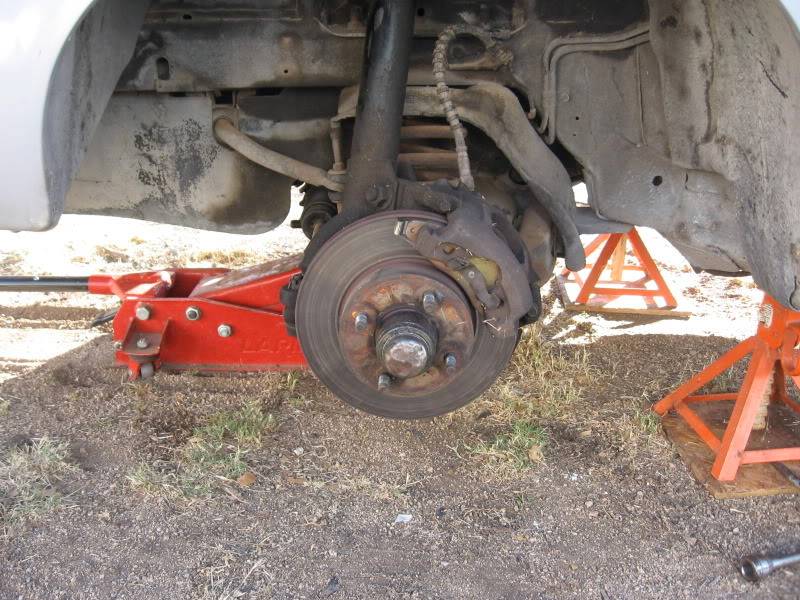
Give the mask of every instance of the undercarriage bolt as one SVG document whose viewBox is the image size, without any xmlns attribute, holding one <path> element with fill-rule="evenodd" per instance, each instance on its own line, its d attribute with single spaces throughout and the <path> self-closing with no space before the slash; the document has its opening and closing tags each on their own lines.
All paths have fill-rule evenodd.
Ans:
<svg viewBox="0 0 800 600">
<path fill-rule="evenodd" d="M 366 191 L 365 195 L 365 199 L 368 203 L 373 204 L 377 203 L 378 197 L 378 192 L 377 188 L 373 186 Z"/>
<path fill-rule="evenodd" d="M 360 332 L 365 330 L 368 326 L 369 322 L 369 318 L 367 314 L 363 312 L 356 314 L 354 321 L 355 330 Z"/>
<path fill-rule="evenodd" d="M 439 302 L 436 293 L 432 291 L 424 292 L 422 299 L 423 309 L 427 312 L 433 312 L 437 308 Z"/>
<path fill-rule="evenodd" d="M 191 306 L 186 309 L 185 314 L 186 318 L 191 321 L 195 321 L 200 319 L 201 315 L 201 310 L 197 307 Z"/>
<path fill-rule="evenodd" d="M 145 305 L 138 305 L 135 311 L 135 315 L 138 320 L 144 321 L 148 320 L 151 316 L 151 311 L 149 307 Z"/>
<path fill-rule="evenodd" d="M 123 343 L 120 341 L 116 341 L 113 343 L 113 347 L 117 350 L 119 350 L 123 348 Z"/>
<path fill-rule="evenodd" d="M 219 337 L 226 338 L 231 336 L 233 332 L 231 326 L 227 324 L 220 324 L 217 330 Z"/>
<path fill-rule="evenodd" d="M 458 361 L 456 355 L 452 353 L 447 353 L 444 358 L 444 363 L 447 370 L 450 371 L 454 370 L 456 368 Z"/>
<path fill-rule="evenodd" d="M 140 337 L 137 341 L 136 343 L 136 347 L 140 349 L 144 349 L 148 348 L 149 344 L 148 340 L 144 337 Z"/>
<path fill-rule="evenodd" d="M 390 375 L 383 373 L 378 378 L 378 386 L 379 390 L 383 390 L 389 387 L 392 380 Z"/>
</svg>

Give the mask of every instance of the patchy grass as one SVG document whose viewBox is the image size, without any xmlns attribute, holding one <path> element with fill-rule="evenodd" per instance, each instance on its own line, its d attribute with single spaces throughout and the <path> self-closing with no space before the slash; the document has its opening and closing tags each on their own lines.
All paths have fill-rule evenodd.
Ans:
<svg viewBox="0 0 800 600">
<path fill-rule="evenodd" d="M 0 417 L 7 416 L 10 410 L 11 405 L 9 400 L 0 397 Z"/>
<path fill-rule="evenodd" d="M 647 435 L 655 435 L 661 431 L 661 417 L 648 407 L 640 410 L 637 416 L 641 428 Z"/>
<path fill-rule="evenodd" d="M 603 414 L 594 418 L 589 431 L 603 439 L 603 449 L 598 453 L 604 456 L 611 457 L 618 461 L 624 459 L 633 461 L 642 449 L 647 448 L 652 452 L 667 450 L 668 445 L 664 437 L 661 433 L 661 418 L 654 412 L 649 404 L 640 404 L 635 398 L 626 398 L 623 405 L 618 405 L 609 410 L 608 418 Z"/>
<path fill-rule="evenodd" d="M 510 431 L 498 434 L 491 441 L 482 441 L 475 445 L 466 447 L 472 455 L 491 462 L 509 465 L 518 470 L 522 470 L 539 463 L 543 460 L 543 449 L 546 443 L 546 435 L 544 430 L 539 426 L 527 421 L 520 420 L 511 424 Z"/>
<path fill-rule="evenodd" d="M 204 251 L 194 254 L 191 258 L 192 262 L 210 263 L 214 266 L 222 266 L 241 267 L 256 264 L 263 261 L 263 257 L 249 250 L 237 249 L 231 249 L 229 250 L 210 250 Z"/>
<path fill-rule="evenodd" d="M 61 476 L 76 468 L 67 461 L 69 451 L 67 443 L 52 440 L 48 438 L 33 439 L 30 444 L 14 447 L 0 457 L 0 523 L 3 527 L 4 534 L 16 526 L 56 508 L 62 501 L 62 495 L 55 487 Z"/>
<path fill-rule="evenodd" d="M 289 405 L 294 411 L 302 412 L 321 400 L 330 393 L 327 389 L 320 385 L 317 379 L 307 371 L 291 371 L 283 375 L 281 380 L 276 384 L 276 390 L 280 395 L 281 399 Z"/>
<path fill-rule="evenodd" d="M 18 253 L 11 252 L 7 252 L 4 257 L 0 261 L 0 267 L 5 269 L 16 266 L 22 262 L 22 256 Z"/>
<path fill-rule="evenodd" d="M 118 249 L 98 245 L 95 248 L 95 254 L 105 262 L 110 263 L 128 262 L 129 256 L 124 252 Z"/>
<path fill-rule="evenodd" d="M 261 445 L 262 433 L 276 429 L 277 425 L 276 419 L 272 413 L 265 413 L 260 403 L 251 401 L 244 404 L 238 411 L 219 414 L 212 417 L 208 424 L 196 430 L 194 440 L 205 440 L 213 444 L 223 443 L 227 439 L 231 439 L 239 446 L 257 447 Z"/>
<path fill-rule="evenodd" d="M 505 462 L 515 470 L 528 468 L 542 461 L 546 430 L 548 423 L 569 421 L 575 413 L 575 406 L 582 398 L 581 391 L 592 383 L 594 375 L 588 364 L 585 352 L 580 348 L 567 355 L 557 344 L 540 339 L 538 326 L 524 330 L 513 359 L 505 373 L 482 397 L 458 413 L 455 419 L 464 418 L 473 424 L 478 442 L 461 444 L 471 456 L 487 459 L 494 465 Z"/>
<path fill-rule="evenodd" d="M 571 412 L 571 408 L 581 399 L 582 389 L 592 383 L 594 374 L 589 367 L 586 352 L 579 348 L 569 356 L 553 342 L 545 341 L 540 338 L 538 328 L 534 327 L 524 330 L 512 361 L 506 372 L 478 403 L 482 412 L 490 411 L 493 420 L 508 424 L 521 420 L 533 421 L 557 419 Z"/>
<path fill-rule="evenodd" d="M 174 449 L 173 460 L 139 465 L 127 478 L 134 488 L 153 495 L 188 499 L 210 495 L 221 485 L 234 482 L 247 472 L 246 454 L 251 450 L 261 446 L 263 433 L 277 429 L 278 424 L 273 414 L 265 412 L 260 402 L 250 401 L 237 410 L 213 415 L 205 425 L 195 428 L 185 444 Z"/>
</svg>

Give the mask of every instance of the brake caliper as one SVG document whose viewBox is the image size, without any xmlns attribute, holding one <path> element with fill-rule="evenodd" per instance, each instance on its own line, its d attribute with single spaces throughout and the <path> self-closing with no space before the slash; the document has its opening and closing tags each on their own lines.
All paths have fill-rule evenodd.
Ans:
<svg viewBox="0 0 800 600">
<path fill-rule="evenodd" d="M 519 322 L 533 310 L 538 310 L 530 281 L 538 279 L 531 269 L 526 248 L 505 216 L 477 199 L 469 199 L 447 216 L 447 224 L 441 227 L 413 220 L 399 222 L 396 233 L 409 241 L 419 253 L 427 258 L 438 268 L 453 277 L 463 289 L 478 312 L 498 336 L 516 336 Z"/>
</svg>

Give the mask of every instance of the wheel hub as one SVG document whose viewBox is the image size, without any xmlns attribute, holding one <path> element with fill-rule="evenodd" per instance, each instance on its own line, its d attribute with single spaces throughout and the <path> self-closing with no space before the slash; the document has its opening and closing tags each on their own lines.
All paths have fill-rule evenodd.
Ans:
<svg viewBox="0 0 800 600">
<path fill-rule="evenodd" d="M 388 373 L 396 378 L 405 379 L 419 375 L 429 368 L 436 351 L 438 332 L 435 322 L 413 306 L 401 307 L 389 309 L 386 315 L 381 315 L 375 341 L 376 353 Z"/>
<path fill-rule="evenodd" d="M 421 257 L 411 256 L 380 261 L 357 276 L 352 282 L 342 302 L 339 317 L 339 343 L 349 367 L 361 380 L 377 390 L 399 395 L 417 394 L 424 390 L 437 389 L 450 382 L 458 370 L 447 364 L 447 358 L 468 355 L 474 342 L 475 322 L 471 305 L 456 283 Z"/>
<path fill-rule="evenodd" d="M 515 338 L 495 336 L 493 330 L 479 319 L 473 306 L 457 282 L 416 251 L 407 239 L 396 234 L 397 227 L 410 221 L 440 225 L 446 223 L 442 217 L 417 211 L 380 213 L 360 220 L 342 230 L 322 247 L 305 271 L 298 295 L 296 309 L 297 329 L 303 351 L 313 371 L 336 395 L 357 408 L 388 417 L 423 418 L 443 414 L 466 404 L 489 386 L 508 362 L 515 344 Z"/>
</svg>

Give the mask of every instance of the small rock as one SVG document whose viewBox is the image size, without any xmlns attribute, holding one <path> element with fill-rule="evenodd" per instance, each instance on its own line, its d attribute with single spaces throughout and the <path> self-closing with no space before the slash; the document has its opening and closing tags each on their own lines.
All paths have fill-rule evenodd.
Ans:
<svg viewBox="0 0 800 600">
<path fill-rule="evenodd" d="M 248 487 L 254 484 L 256 480 L 255 474 L 249 471 L 247 471 L 240 476 L 237 480 L 237 483 L 242 487 Z"/>
<path fill-rule="evenodd" d="M 322 590 L 321 595 L 324 596 L 330 596 L 334 594 L 339 591 L 340 585 L 340 581 L 338 576 L 334 575 L 329 581 L 325 588 Z"/>
</svg>

